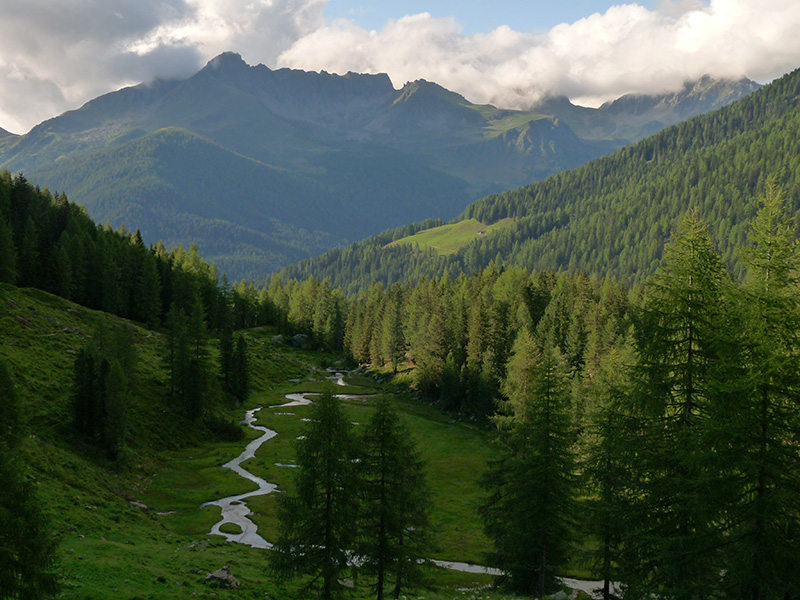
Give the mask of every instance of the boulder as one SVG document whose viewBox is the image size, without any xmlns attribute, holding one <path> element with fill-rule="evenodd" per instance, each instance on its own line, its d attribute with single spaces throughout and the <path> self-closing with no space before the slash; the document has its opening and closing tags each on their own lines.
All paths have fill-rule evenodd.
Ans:
<svg viewBox="0 0 800 600">
<path fill-rule="evenodd" d="M 279 334 L 272 337 L 271 340 L 272 343 L 278 345 L 282 345 L 285 343 L 285 339 L 283 335 Z"/>
<path fill-rule="evenodd" d="M 240 586 L 240 582 L 232 576 L 227 565 L 207 575 L 204 580 L 204 583 L 209 584 L 216 584 L 219 588 L 235 589 Z"/>
<path fill-rule="evenodd" d="M 308 348 L 311 344 L 311 339 L 309 335 L 303 334 L 295 334 L 291 339 L 291 346 L 298 348 Z"/>
</svg>

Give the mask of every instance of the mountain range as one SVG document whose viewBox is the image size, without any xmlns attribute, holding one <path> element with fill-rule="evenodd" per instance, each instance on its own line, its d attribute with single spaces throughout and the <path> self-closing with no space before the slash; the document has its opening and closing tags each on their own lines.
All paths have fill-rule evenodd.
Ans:
<svg viewBox="0 0 800 600">
<path fill-rule="evenodd" d="M 94 219 L 117 226 L 124 222 L 139 228 L 147 241 L 163 240 L 169 245 L 197 243 L 201 253 L 231 277 L 256 279 L 283 266 L 392 227 L 428 218 L 450 219 L 478 198 L 545 178 L 580 165 L 688 117 L 718 108 L 759 88 L 751 80 L 721 81 L 706 77 L 675 92 L 654 96 L 628 95 L 595 109 L 574 106 L 567 98 L 546 98 L 527 112 L 476 104 L 434 83 L 418 79 L 396 90 L 387 75 L 317 73 L 247 65 L 238 54 L 225 52 L 188 79 L 155 81 L 109 93 L 37 126 L 21 137 L 0 130 L 0 167 L 19 172 L 85 206 Z"/>
<path fill-rule="evenodd" d="M 772 186 L 787 197 L 793 215 L 800 209 L 800 68 L 748 96 L 713 112 L 697 116 L 579 167 L 517 189 L 487 196 L 472 204 L 454 220 L 446 224 L 419 223 L 393 229 L 282 270 L 281 277 L 328 279 L 331 285 L 352 293 L 364 289 L 376 280 L 387 285 L 396 282 L 480 272 L 494 261 L 495 267 L 518 266 L 531 271 L 565 271 L 612 275 L 630 284 L 644 281 L 660 264 L 663 248 L 682 217 L 691 211 L 707 222 L 722 256 L 735 277 L 745 273 L 738 249 L 747 244 L 748 222 L 756 212 L 758 200 Z"/>
</svg>

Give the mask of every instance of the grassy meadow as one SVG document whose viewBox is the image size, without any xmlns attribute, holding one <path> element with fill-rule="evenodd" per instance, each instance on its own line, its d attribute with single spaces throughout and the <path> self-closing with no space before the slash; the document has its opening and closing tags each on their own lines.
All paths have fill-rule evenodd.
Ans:
<svg viewBox="0 0 800 600">
<path fill-rule="evenodd" d="M 218 507 L 199 508 L 202 503 L 254 489 L 254 485 L 220 466 L 240 454 L 246 443 L 261 434 L 246 427 L 244 441 L 219 441 L 200 423 L 191 422 L 167 402 L 167 382 L 160 355 L 161 335 L 127 321 L 81 307 L 40 291 L 0 285 L 0 355 L 10 366 L 26 419 L 26 438 L 22 446 L 25 474 L 35 482 L 39 500 L 53 536 L 58 538 L 63 598 L 79 600 L 212 598 L 229 597 L 260 599 L 294 597 L 302 582 L 278 583 L 267 571 L 268 551 L 253 549 L 207 534 L 219 517 Z M 220 416 L 241 421 L 247 409 L 261 407 L 256 421 L 278 432 L 243 467 L 291 492 L 294 469 L 281 465 L 294 464 L 294 440 L 303 432 L 309 407 L 277 408 L 289 393 L 329 391 L 360 396 L 343 401 L 356 430 L 371 417 L 376 394 L 388 392 L 423 457 L 432 494 L 436 549 L 431 558 L 480 563 L 489 545 L 475 510 L 483 494 L 477 482 L 491 454 L 487 432 L 413 399 L 409 394 L 392 392 L 367 374 L 347 375 L 345 388 L 329 380 L 325 367 L 341 365 L 341 356 L 273 344 L 273 330 L 263 328 L 247 332 L 252 358 L 254 392 L 245 406 L 225 408 Z M 121 462 L 109 462 L 101 451 L 79 439 L 71 425 L 70 389 L 74 356 L 96 330 L 117 326 L 128 327 L 134 332 L 138 364 L 134 393 L 127 410 L 127 446 Z M 418 591 L 421 598 L 506 598 L 490 589 L 492 577 L 430 569 L 430 588 Z M 247 501 L 262 536 L 274 540 L 277 528 L 274 512 L 275 494 Z M 203 583 L 204 575 L 225 565 L 242 584 L 238 590 L 213 589 Z M 351 597 L 371 597 L 369 581 L 357 580 Z"/>
<path fill-rule="evenodd" d="M 432 249 L 439 255 L 448 255 L 457 253 L 461 249 L 478 239 L 495 231 L 510 227 L 515 221 L 510 218 L 506 218 L 489 225 L 482 223 L 475 219 L 471 219 L 448 224 L 424 230 L 417 233 L 400 239 L 390 243 L 388 247 L 403 245 L 416 245 L 421 249 Z"/>
</svg>

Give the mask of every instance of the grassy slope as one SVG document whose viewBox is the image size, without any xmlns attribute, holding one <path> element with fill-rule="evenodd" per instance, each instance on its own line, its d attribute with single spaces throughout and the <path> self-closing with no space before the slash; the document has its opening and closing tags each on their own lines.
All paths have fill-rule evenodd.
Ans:
<svg viewBox="0 0 800 600">
<path fill-rule="evenodd" d="M 267 554 L 205 534 L 218 519 L 218 508 L 197 509 L 202 502 L 251 489 L 250 484 L 219 466 L 239 454 L 246 442 L 214 442 L 200 426 L 185 423 L 180 414 L 164 404 L 166 381 L 159 362 L 159 336 L 126 321 L 78 306 L 36 290 L 21 290 L 0 284 L 0 356 L 10 364 L 28 423 L 23 450 L 28 475 L 37 482 L 38 497 L 46 512 L 53 535 L 59 538 L 60 567 L 64 578 L 63 598 L 87 599 L 219 597 L 227 592 L 209 589 L 201 582 L 205 573 L 227 564 L 243 586 L 235 595 L 240 598 L 286 597 L 298 584 L 281 585 L 270 578 L 266 570 Z M 433 490 L 436 557 L 462 561 L 480 561 L 487 544 L 474 509 L 481 493 L 476 482 L 490 454 L 485 433 L 453 420 L 434 409 L 402 396 L 396 396 L 397 407 L 428 464 L 429 481 Z M 123 466 L 115 466 L 73 435 L 70 425 L 69 388 L 74 355 L 95 328 L 116 324 L 134 327 L 139 360 L 138 391 L 128 410 L 129 446 Z M 255 394 L 247 406 L 230 412 L 231 417 L 241 418 L 246 407 L 277 405 L 291 391 L 322 391 L 375 393 L 378 385 L 363 375 L 356 378 L 352 387 L 339 388 L 320 380 L 326 375 L 320 367 L 334 363 L 336 356 L 275 346 L 268 329 L 248 333 L 253 356 Z M 259 423 L 275 428 L 280 435 L 266 444 L 245 467 L 290 490 L 293 470 L 275 465 L 293 462 L 293 439 L 301 433 L 304 408 L 270 412 L 265 408 Z M 488 577 L 435 571 L 432 576 L 437 588 L 424 594 L 426 598 L 472 597 L 470 590 L 490 582 Z M 274 538 L 273 495 L 252 501 L 251 507 L 266 539 Z M 355 423 L 369 419 L 371 400 L 346 402 Z M 363 583 L 353 597 L 370 597 Z M 133 500 L 149 505 L 148 511 L 130 505 Z"/>
<path fill-rule="evenodd" d="M 421 231 L 415 234 L 395 241 L 387 245 L 387 247 L 418 244 L 421 250 L 430 248 L 440 255 L 456 254 L 457 251 L 485 235 L 497 230 L 505 229 L 513 223 L 513 219 L 508 218 L 489 225 L 484 224 L 474 219 L 451 223 Z"/>
</svg>

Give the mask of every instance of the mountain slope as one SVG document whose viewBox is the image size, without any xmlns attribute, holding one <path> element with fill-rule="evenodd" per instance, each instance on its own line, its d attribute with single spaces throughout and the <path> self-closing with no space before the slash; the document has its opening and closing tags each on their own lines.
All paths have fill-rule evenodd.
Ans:
<svg viewBox="0 0 800 600">
<path fill-rule="evenodd" d="M 656 268 L 665 242 L 680 216 L 692 208 L 709 222 L 726 260 L 736 267 L 734 248 L 744 240 L 743 221 L 754 213 L 754 200 L 770 176 L 786 188 L 795 209 L 800 205 L 800 73 L 795 71 L 753 94 L 713 113 L 696 117 L 579 168 L 509 192 L 488 196 L 471 205 L 456 221 L 474 219 L 487 224 L 510 218 L 515 224 L 479 238 L 450 256 L 438 256 L 432 252 L 408 250 L 408 246 L 384 246 L 419 230 L 419 226 L 391 230 L 344 249 L 336 250 L 282 272 L 287 277 L 314 275 L 351 290 L 366 287 L 372 279 L 388 282 L 425 275 L 471 273 L 488 265 L 490 261 L 533 269 L 565 269 L 614 275 L 630 281 L 641 281 Z"/>
<path fill-rule="evenodd" d="M 452 218 L 471 202 L 488 193 L 510 189 L 577 166 L 628 143 L 615 137 L 631 118 L 629 110 L 585 109 L 555 100 L 532 111 L 514 111 L 476 104 L 434 83 L 420 80 L 396 90 L 386 75 L 312 73 L 247 65 L 238 54 L 224 53 L 187 80 L 158 81 L 103 95 L 78 109 L 41 123 L 24 136 L 0 136 L 0 167 L 24 173 L 44 186 L 66 192 L 73 201 L 86 205 L 94 219 L 117 226 L 122 220 L 139 224 L 148 242 L 164 239 L 169 245 L 196 240 L 202 254 L 234 278 L 255 278 L 344 242 L 363 238 L 387 228 L 427 218 Z M 636 128 L 647 127 L 653 114 L 677 114 L 693 96 L 665 100 L 635 114 Z M 706 106 L 695 102 L 685 114 Z"/>
</svg>

